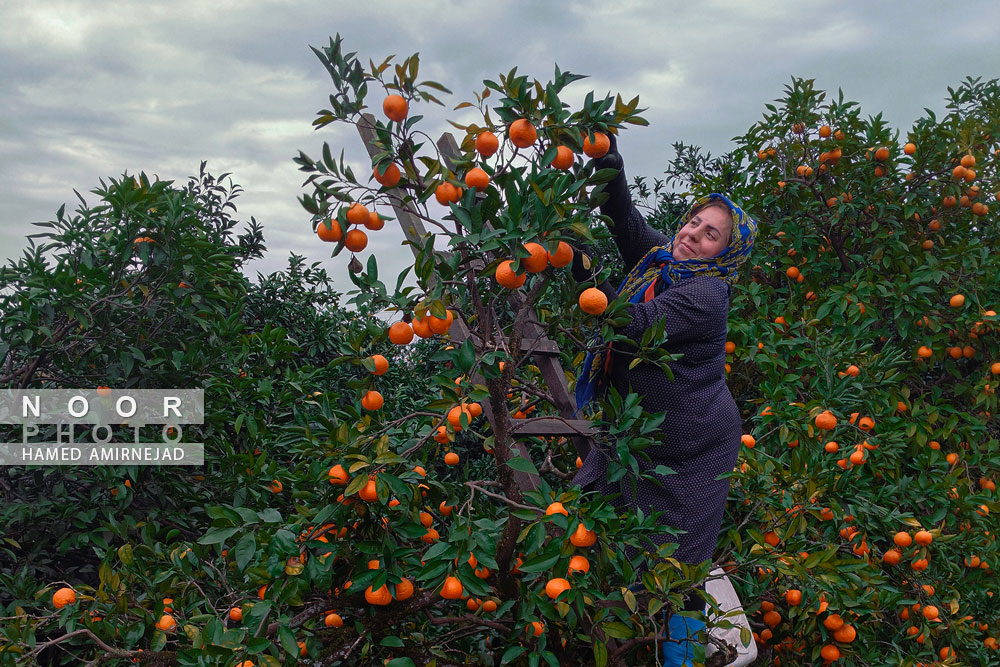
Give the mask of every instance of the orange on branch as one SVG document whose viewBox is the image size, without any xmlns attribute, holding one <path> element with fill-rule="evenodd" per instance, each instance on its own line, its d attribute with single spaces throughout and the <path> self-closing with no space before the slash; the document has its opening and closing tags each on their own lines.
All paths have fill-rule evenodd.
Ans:
<svg viewBox="0 0 1000 667">
<path fill-rule="evenodd" d="M 547 268 L 549 261 L 548 253 L 542 245 L 532 242 L 524 244 L 525 250 L 529 251 L 529 256 L 520 258 L 521 268 L 530 273 L 538 273 Z"/>
<path fill-rule="evenodd" d="M 519 148 L 527 148 L 534 144 L 537 138 L 537 131 L 530 121 L 523 118 L 514 121 L 510 126 L 508 130 L 508 137 L 512 144 Z"/>
<path fill-rule="evenodd" d="M 573 166 L 574 160 L 574 155 L 571 149 L 565 146 L 558 146 L 556 155 L 551 162 L 551 166 L 557 169 L 564 170 L 568 170 Z"/>
<path fill-rule="evenodd" d="M 581 310 L 591 315 L 599 315 L 604 313 L 608 306 L 608 300 L 606 295 L 599 289 L 592 287 L 584 290 L 579 297 L 578 302 Z"/>
<path fill-rule="evenodd" d="M 328 219 L 319 223 L 317 227 L 317 234 L 320 239 L 325 242 L 339 242 L 343 235 L 339 222 L 333 219 Z"/>
<path fill-rule="evenodd" d="M 556 268 L 561 268 L 566 266 L 573 260 L 573 248 L 567 243 L 560 240 L 554 253 L 549 253 L 549 263 Z"/>
<path fill-rule="evenodd" d="M 478 167 L 474 167 L 466 173 L 464 181 L 468 187 L 474 188 L 479 192 L 484 191 L 488 186 L 490 182 L 490 177 L 484 170 Z"/>
<path fill-rule="evenodd" d="M 388 331 L 389 340 L 396 345 L 404 345 L 409 343 L 413 340 L 414 334 L 413 330 L 410 325 L 402 321 L 398 321 L 391 325 Z"/>
<path fill-rule="evenodd" d="M 351 252 L 360 252 L 367 246 L 368 240 L 367 234 L 363 231 L 359 229 L 353 229 L 348 231 L 345 240 L 345 245 Z"/>
<path fill-rule="evenodd" d="M 591 158 L 600 158 L 607 154 L 610 149 L 610 140 L 606 134 L 602 132 L 595 132 L 593 142 L 591 142 L 590 137 L 586 136 L 583 141 L 583 150 L 586 155 Z"/>
<path fill-rule="evenodd" d="M 373 168 L 373 176 L 376 181 L 384 187 L 389 188 L 396 186 L 401 179 L 401 172 L 398 166 L 394 163 L 390 163 L 386 166 Z"/>
<path fill-rule="evenodd" d="M 513 261 L 507 260 L 498 264 L 495 275 L 497 282 L 503 287 L 510 289 L 516 289 L 522 286 L 526 280 L 526 274 L 516 274 L 512 268 Z"/>
<path fill-rule="evenodd" d="M 487 131 L 482 131 L 477 136 L 475 142 L 475 147 L 478 153 L 484 158 L 488 158 L 495 154 L 499 148 L 499 141 L 494 133 Z"/>
<path fill-rule="evenodd" d="M 398 123 L 403 121 L 406 117 L 408 113 L 408 103 L 403 97 L 397 94 L 393 94 L 386 97 L 382 106 L 384 114 L 391 120 Z"/>
</svg>

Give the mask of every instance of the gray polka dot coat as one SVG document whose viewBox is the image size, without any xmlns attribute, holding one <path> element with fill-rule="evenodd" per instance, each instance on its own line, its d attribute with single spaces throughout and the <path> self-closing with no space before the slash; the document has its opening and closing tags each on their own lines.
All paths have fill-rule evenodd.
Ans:
<svg viewBox="0 0 1000 667">
<path fill-rule="evenodd" d="M 608 383 L 621 394 L 636 392 L 647 412 L 666 412 L 660 443 L 646 449 L 651 461 L 640 464 L 649 475 L 659 464 L 671 468 L 676 474 L 664 476 L 655 475 L 660 484 L 640 479 L 634 488 L 628 477 L 611 485 L 607 481 L 608 450 L 594 447 L 573 480 L 586 490 L 624 494 L 617 501 L 622 508 L 638 506 L 647 514 L 651 511 L 663 512 L 660 522 L 685 532 L 675 537 L 665 534 L 653 540 L 658 545 L 670 540 L 680 542 L 673 556 L 682 562 L 697 563 L 711 558 L 715 550 L 729 488 L 729 480 L 716 478 L 733 470 L 740 446 L 741 416 L 726 382 L 724 363 L 730 288 L 726 282 L 713 276 L 694 276 L 660 287 L 654 299 L 631 306 L 632 321 L 620 331 L 638 343 L 645 330 L 662 319 L 666 321 L 667 351 L 684 354 L 682 359 L 669 363 L 675 378 L 671 382 L 661 370 L 652 364 L 640 364 L 629 370 L 632 359 L 626 350 L 615 349 Z M 607 186 L 612 199 L 602 206 L 602 212 L 611 217 L 616 243 L 627 268 L 634 266 L 650 248 L 663 245 L 669 237 L 651 228 L 631 202 L 623 172 Z"/>
</svg>

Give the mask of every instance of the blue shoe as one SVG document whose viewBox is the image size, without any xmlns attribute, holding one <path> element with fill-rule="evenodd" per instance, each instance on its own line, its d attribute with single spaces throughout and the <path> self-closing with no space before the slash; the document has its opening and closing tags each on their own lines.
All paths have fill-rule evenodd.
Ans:
<svg viewBox="0 0 1000 667">
<path fill-rule="evenodd" d="M 693 646 L 698 643 L 695 635 L 705 628 L 705 623 L 700 620 L 679 615 L 675 613 L 671 616 L 667 625 L 668 636 L 663 645 L 664 667 L 692 667 L 694 663 L 694 651 Z"/>
</svg>

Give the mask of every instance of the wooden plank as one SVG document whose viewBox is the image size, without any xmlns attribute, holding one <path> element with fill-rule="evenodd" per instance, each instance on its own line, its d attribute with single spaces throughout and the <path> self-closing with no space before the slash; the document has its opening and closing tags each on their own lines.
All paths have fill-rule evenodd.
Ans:
<svg viewBox="0 0 1000 667">
<path fill-rule="evenodd" d="M 593 436 L 594 428 L 591 422 L 585 419 L 568 419 L 552 416 L 542 416 L 544 417 L 529 418 L 522 420 L 516 419 L 512 421 L 512 433 L 521 436 L 539 436 L 543 437 L 556 436 Z"/>
<path fill-rule="evenodd" d="M 399 205 L 402 203 L 398 196 L 390 195 L 391 205 L 404 234 L 407 240 L 416 245 L 414 249 L 414 255 L 417 248 L 421 247 L 428 234 L 421 220 Z M 380 152 L 375 146 L 376 132 L 376 120 L 372 114 L 362 114 L 362 120 L 356 125 L 371 159 Z"/>
<path fill-rule="evenodd" d="M 391 206 L 406 238 L 411 242 L 410 248 L 415 257 L 423 246 L 428 234 L 421 221 L 402 207 L 402 202 L 397 196 L 391 199 Z M 375 134 L 375 117 L 370 114 L 364 114 L 357 126 L 363 142 L 370 157 L 374 157 L 378 151 L 374 146 Z M 519 488 L 526 490 L 535 490 L 541 487 L 540 477 L 513 469 L 512 474 Z M 450 337 L 458 344 L 471 337 L 472 333 L 461 318 L 456 317 L 449 331 Z M 482 403 L 485 416 L 495 431 L 495 415 L 488 400 Z M 512 456 L 528 458 L 527 449 L 515 440 L 511 447 Z M 477 373 L 470 379 L 477 384 L 484 384 L 484 379 Z"/>
</svg>

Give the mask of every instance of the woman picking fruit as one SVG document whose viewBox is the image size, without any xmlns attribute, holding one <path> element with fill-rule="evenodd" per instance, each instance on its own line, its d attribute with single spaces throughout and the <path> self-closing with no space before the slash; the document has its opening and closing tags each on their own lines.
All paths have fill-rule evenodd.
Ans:
<svg viewBox="0 0 1000 667">
<path fill-rule="evenodd" d="M 604 189 L 610 197 L 601 207 L 625 265 L 632 268 L 617 291 L 605 281 L 599 288 L 610 298 L 628 301 L 631 322 L 617 331 L 638 343 L 647 329 L 664 322 L 667 352 L 684 354 L 681 359 L 669 363 L 673 381 L 655 364 L 641 363 L 631 369 L 632 353 L 618 344 L 588 354 L 577 384 L 577 403 L 581 408 L 610 387 L 620 394 L 637 393 L 644 409 L 651 413 L 666 412 L 659 445 L 646 449 L 650 460 L 639 463 L 645 476 L 653 478 L 607 482 L 608 452 L 599 448 L 592 449 L 573 481 L 586 490 L 622 494 L 617 502 L 623 507 L 662 512 L 661 523 L 683 531 L 677 537 L 665 533 L 652 539 L 652 549 L 672 540 L 680 543 L 672 556 L 684 563 L 699 563 L 713 558 L 730 482 L 719 475 L 733 471 L 739 449 L 742 427 L 740 413 L 726 383 L 725 350 L 730 293 L 740 267 L 751 253 L 757 233 L 756 222 L 723 195 L 714 193 L 698 200 L 681 219 L 678 231 L 671 237 L 649 227 L 632 201 L 614 135 L 610 135 L 611 145 L 608 154 L 594 161 L 594 167 L 620 170 Z M 663 643 L 665 665 L 692 665 L 692 647 L 686 639 L 704 627 L 702 621 L 673 614 L 667 627 L 674 640 Z M 580 283 L 591 279 L 595 268 L 584 253 L 576 252 L 572 272 Z M 705 602 L 695 594 L 685 599 L 685 611 L 702 611 Z M 652 472 L 661 464 L 676 473 L 665 477 Z"/>
</svg>

